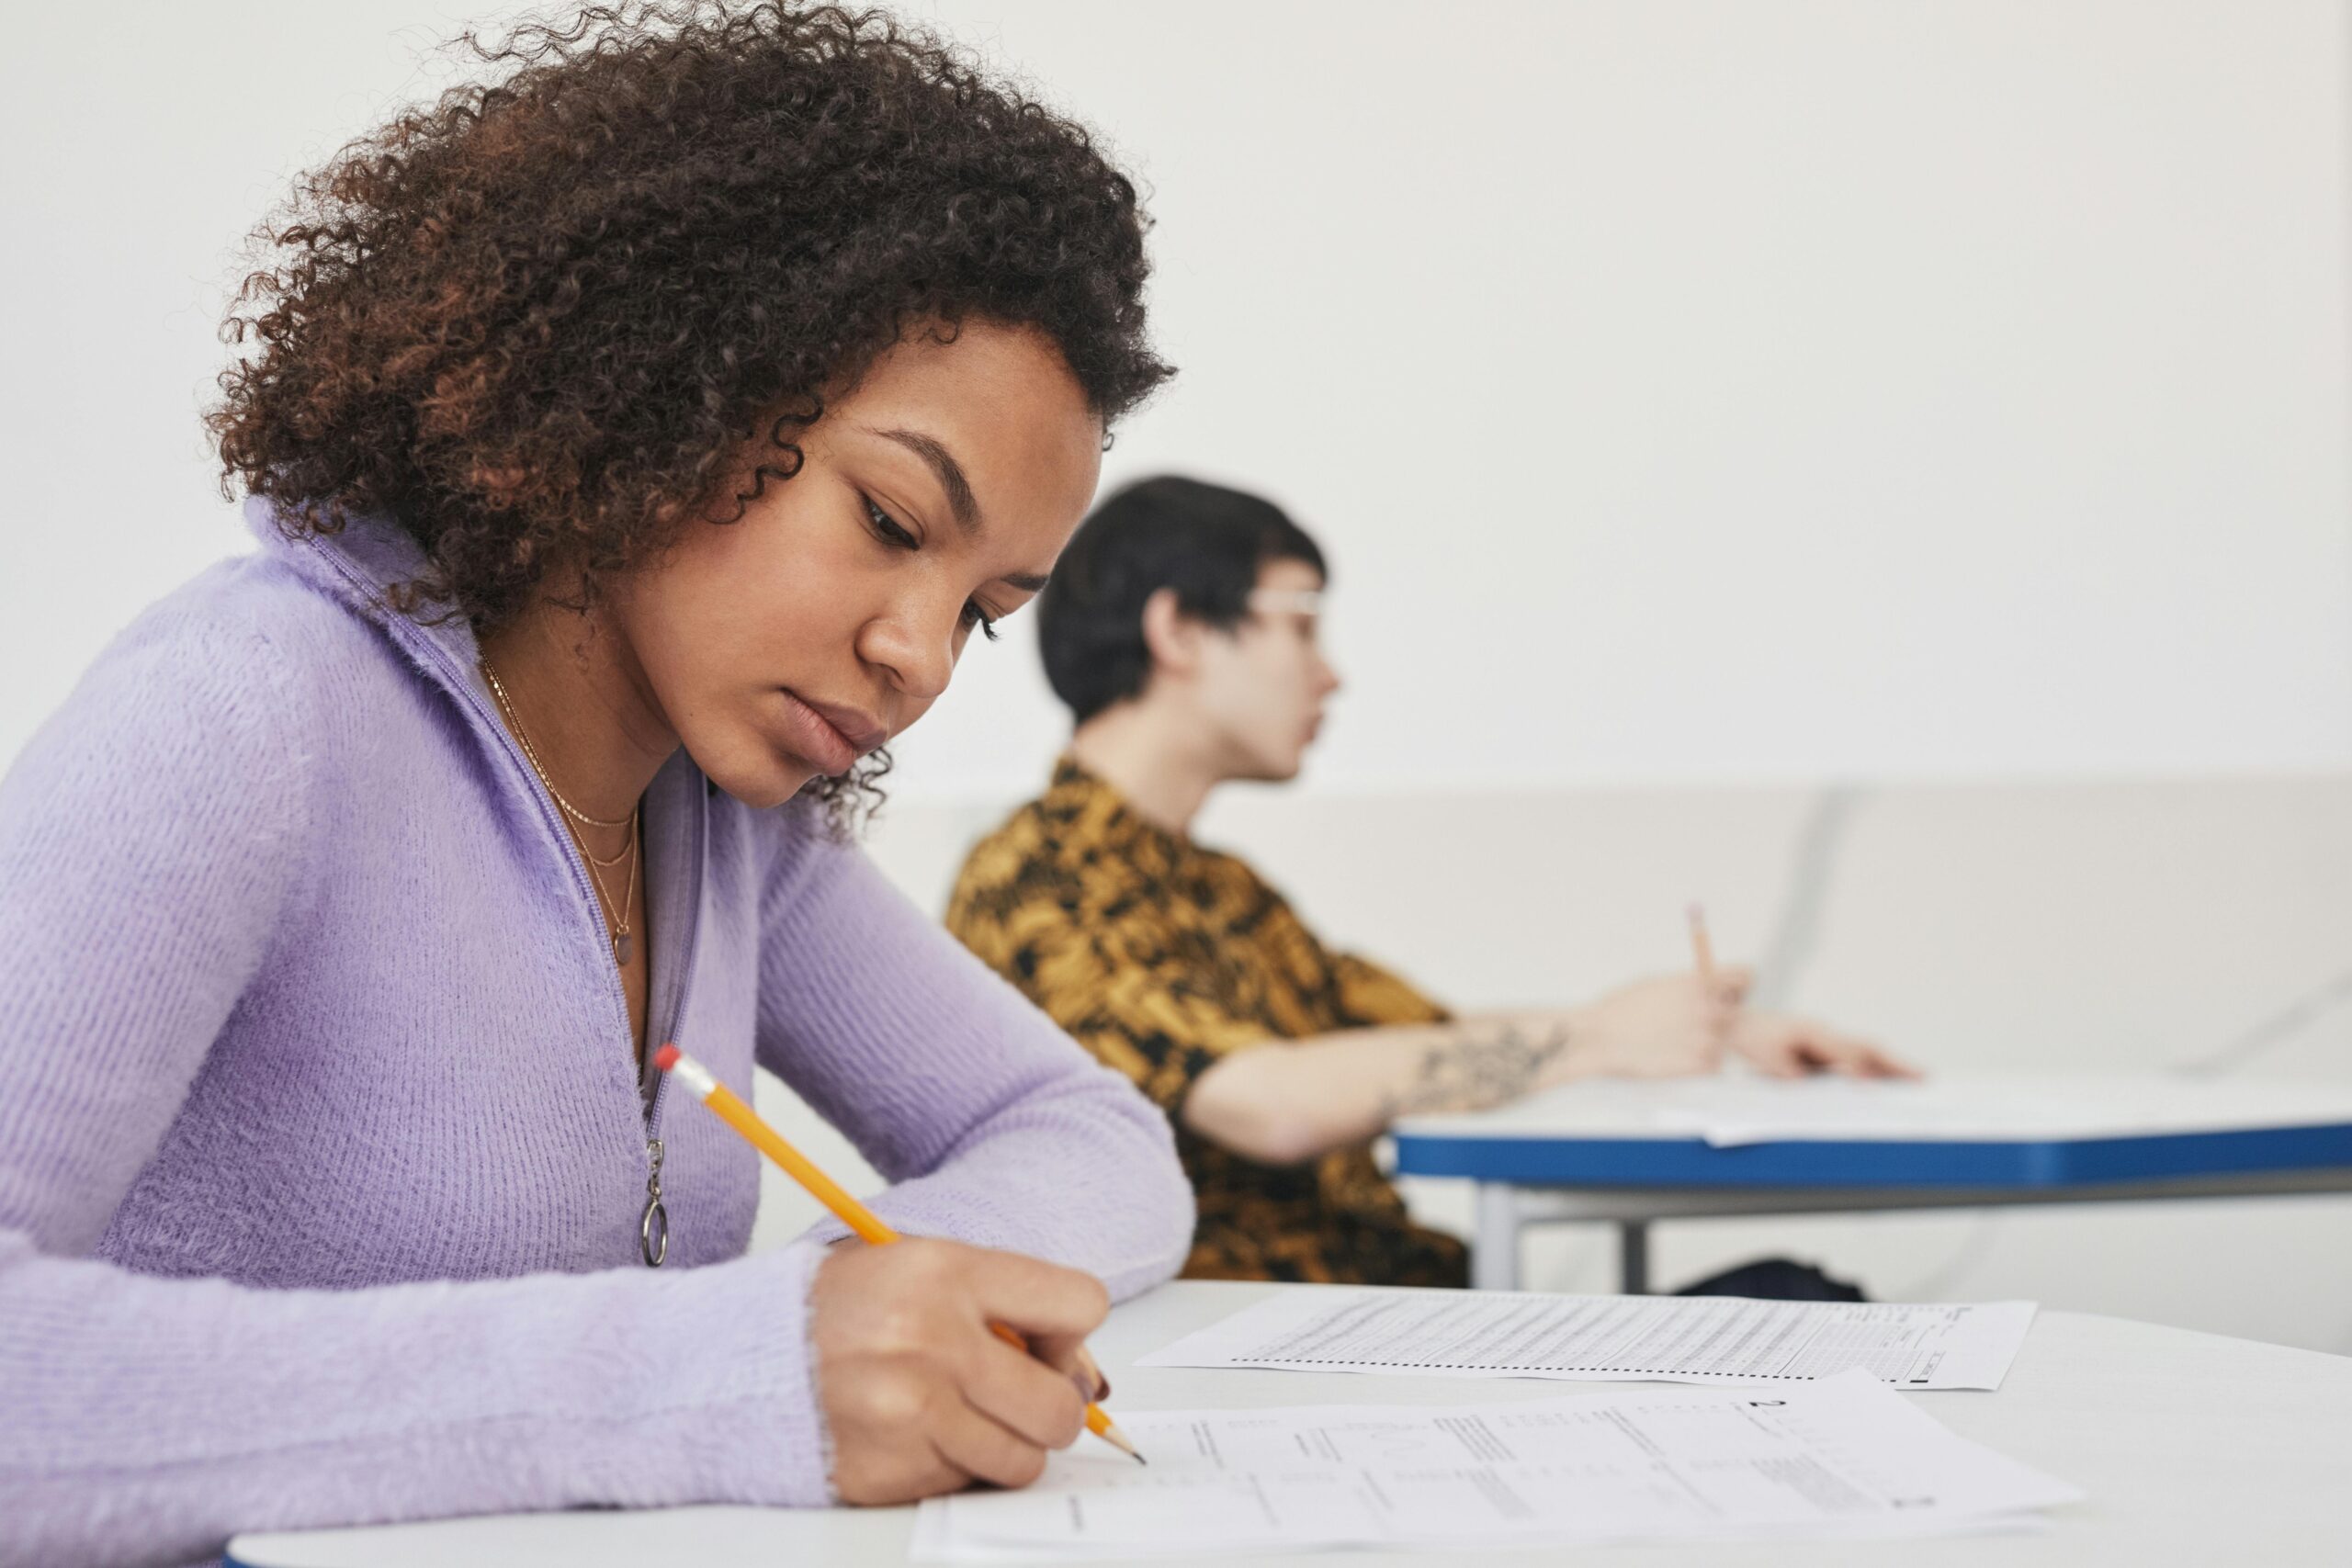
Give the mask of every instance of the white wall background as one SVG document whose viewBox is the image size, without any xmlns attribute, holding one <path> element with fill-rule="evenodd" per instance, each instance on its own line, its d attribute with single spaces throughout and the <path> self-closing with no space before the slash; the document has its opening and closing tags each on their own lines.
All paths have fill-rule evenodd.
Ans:
<svg viewBox="0 0 2352 1568">
<path fill-rule="evenodd" d="M 1108 479 L 1179 467 L 1269 489 L 1321 536 L 1339 569 L 1329 636 L 1351 686 L 1302 786 L 1219 802 L 1205 830 L 1261 858 L 1340 939 L 1370 944 L 1463 1004 L 1574 996 L 1675 957 L 1674 908 L 1704 892 L 1733 950 L 1764 940 L 1809 783 L 1869 779 L 1826 947 L 1798 996 L 1944 1066 L 2149 1066 L 2236 1032 L 2335 972 L 2352 945 L 2352 6 L 2304 0 L 1582 0 L 1469 6 L 944 0 L 912 6 L 1097 125 L 1147 185 L 1158 220 L 1157 329 L 1182 379 L 1122 433 Z M 483 10 L 407 0 L 150 4 L 14 16 L 0 73 L 1 451 L 14 492 L 0 574 L 0 760 L 11 755 L 116 627 L 240 537 L 198 432 L 239 237 L 300 169 L 450 75 L 430 46 Z M 1670 1274 L 1794 1237 L 1883 1291 L 2018 1294 L 2346 1349 L 2349 1204 L 2328 1200 L 2199 1211 L 1669 1227 L 1659 1263 Z M 1032 784 L 1063 733 L 1021 621 L 909 741 L 877 853 L 932 908 L 967 836 Z M 2340 1013 L 2300 1032 L 2253 1070 L 2352 1071 Z M 1565 1242 L 1538 1266 L 1542 1283 L 1600 1284 L 1600 1253 Z"/>
<path fill-rule="evenodd" d="M 1464 6 L 942 0 L 912 6 L 1100 126 L 1148 186 L 1158 220 L 1158 333 L 1183 378 L 1121 435 L 1110 478 L 1180 466 L 1267 487 L 1325 536 L 1339 570 L 1330 635 L 1351 681 L 1315 768 L 1321 787 L 1376 791 L 1637 781 L 2223 770 L 2352 764 L 2352 20 L 2326 0 L 1589 0 Z M 67 7 L 30 8 L 0 65 L 8 361 L 0 423 L 17 516 L 0 573 L 0 756 L 13 750 L 127 615 L 238 541 L 194 417 L 226 352 L 212 337 L 240 237 L 299 168 L 449 75 L 431 49 L 469 13 L 417 0 L 147 4 L 115 6 L 102 28 Z M 965 692 L 904 743 L 903 792 L 935 798 L 1021 789 L 1060 734 L 1023 634 L 969 660 Z"/>
<path fill-rule="evenodd" d="M 965 0 L 935 8 L 961 34 L 996 46 L 1101 124 L 1149 183 L 1159 220 L 1158 328 L 1183 378 L 1120 439 L 1107 479 L 1182 466 L 1267 486 L 1323 536 L 1338 566 L 1330 626 L 1347 692 L 1314 769 L 1325 788 L 1382 790 L 1624 781 L 2104 773 L 2341 764 L 2352 759 L 2352 325 L 2346 311 L 2352 270 L 2352 34 L 2342 5 L 1677 0 L 1431 7 L 1380 5 L 1069 7 Z M 904 746 L 908 788 L 944 795 L 1026 781 L 1031 757 L 1059 732 L 1023 654 L 965 673 L 988 698 L 949 705 Z"/>
</svg>

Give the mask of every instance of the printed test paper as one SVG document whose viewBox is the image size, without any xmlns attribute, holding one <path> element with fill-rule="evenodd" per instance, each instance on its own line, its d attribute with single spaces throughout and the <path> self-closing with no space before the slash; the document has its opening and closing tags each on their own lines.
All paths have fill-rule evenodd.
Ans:
<svg viewBox="0 0 2352 1568">
<path fill-rule="evenodd" d="M 1276 1294 L 1139 1359 L 1142 1367 L 1253 1368 L 1424 1376 L 1496 1376 L 1602 1382 L 1645 1381 L 1802 1385 L 1858 1367 L 1883 1382 L 1916 1391 L 1997 1388 L 2031 1324 L 2033 1303 L 1907 1304 L 1780 1302 L 1725 1297 L 1574 1296 L 1535 1292 L 1329 1289 Z"/>
<path fill-rule="evenodd" d="M 918 1561 L 980 1562 L 1363 1546 L 1505 1547 L 1649 1539 L 1932 1534 L 2034 1523 L 2030 1510 L 2077 1499 L 2078 1491 L 1951 1433 L 1900 1395 L 1859 1371 L 1792 1390 L 1635 1391 L 1456 1406 L 1354 1405 L 1121 1414 L 1122 1427 L 1151 1461 L 1147 1470 L 1088 1445 L 1053 1458 L 1041 1482 L 1021 1492 L 964 1494 L 923 1503 L 912 1551 Z"/>
</svg>

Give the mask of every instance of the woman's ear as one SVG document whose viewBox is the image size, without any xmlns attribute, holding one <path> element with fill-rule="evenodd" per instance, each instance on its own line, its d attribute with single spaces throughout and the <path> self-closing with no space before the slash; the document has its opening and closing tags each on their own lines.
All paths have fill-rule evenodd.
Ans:
<svg viewBox="0 0 2352 1568">
<path fill-rule="evenodd" d="M 1180 674 L 1188 674 L 1199 665 L 1201 638 L 1206 629 L 1200 621 L 1183 613 L 1174 589 L 1163 587 L 1153 592 L 1144 604 L 1142 615 L 1143 638 L 1155 671 L 1165 670 Z"/>
</svg>

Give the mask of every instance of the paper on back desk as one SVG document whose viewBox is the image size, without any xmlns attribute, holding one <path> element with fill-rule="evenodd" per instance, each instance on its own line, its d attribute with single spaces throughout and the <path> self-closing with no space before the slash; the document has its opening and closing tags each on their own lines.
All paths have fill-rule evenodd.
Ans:
<svg viewBox="0 0 2352 1568">
<path fill-rule="evenodd" d="M 1374 1375 L 1531 1378 L 1593 1382 L 1658 1381 L 1786 1386 L 1812 1382 L 1857 1367 L 1887 1382 L 1916 1390 L 1997 1388 L 2033 1320 L 2033 1303 L 1906 1304 L 1778 1302 L 1733 1297 L 1576 1296 L 1539 1292 L 1430 1291 L 1332 1287 L 1272 1295 L 1138 1359 L 1138 1366 L 1357 1372 Z"/>
<path fill-rule="evenodd" d="M 1783 1081 L 1731 1077 L 1677 1086 L 1653 1094 L 1645 1120 L 1662 1131 L 1694 1134 L 1716 1147 L 1789 1141 L 2031 1142 L 2352 1123 L 2352 1090 L 2344 1086 L 2248 1080 L 2217 1082 L 2176 1077 L 2004 1075 L 1936 1077 L 1915 1082 L 1826 1078 Z"/>
<path fill-rule="evenodd" d="M 1650 1391 L 1457 1406 L 1331 1406 L 1121 1414 L 1122 1427 L 1152 1461 L 1148 1471 L 1084 1450 L 1056 1456 L 1039 1483 L 1024 1492 L 966 1495 L 923 1504 L 913 1551 L 918 1560 L 964 1562 L 1382 1545 L 1441 1545 L 1453 1549 L 1646 1539 L 1914 1534 L 2014 1526 L 2025 1511 L 2077 1499 L 2077 1490 L 1955 1435 L 1859 1371 L 1802 1389 Z"/>
</svg>

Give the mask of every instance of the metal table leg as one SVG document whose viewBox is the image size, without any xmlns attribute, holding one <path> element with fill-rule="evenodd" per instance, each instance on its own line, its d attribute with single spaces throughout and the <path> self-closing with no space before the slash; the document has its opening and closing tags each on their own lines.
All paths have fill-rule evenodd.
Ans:
<svg viewBox="0 0 2352 1568">
<path fill-rule="evenodd" d="M 1519 1282 L 1520 1222 L 1519 1190 L 1506 1183 L 1480 1181 L 1475 1185 L 1475 1235 L 1471 1260 L 1471 1285 L 1476 1290 L 1516 1290 Z"/>
<path fill-rule="evenodd" d="M 1649 1294 L 1649 1225 L 1646 1220 L 1624 1220 L 1620 1223 L 1620 1250 L 1621 1292 L 1631 1295 Z"/>
</svg>

